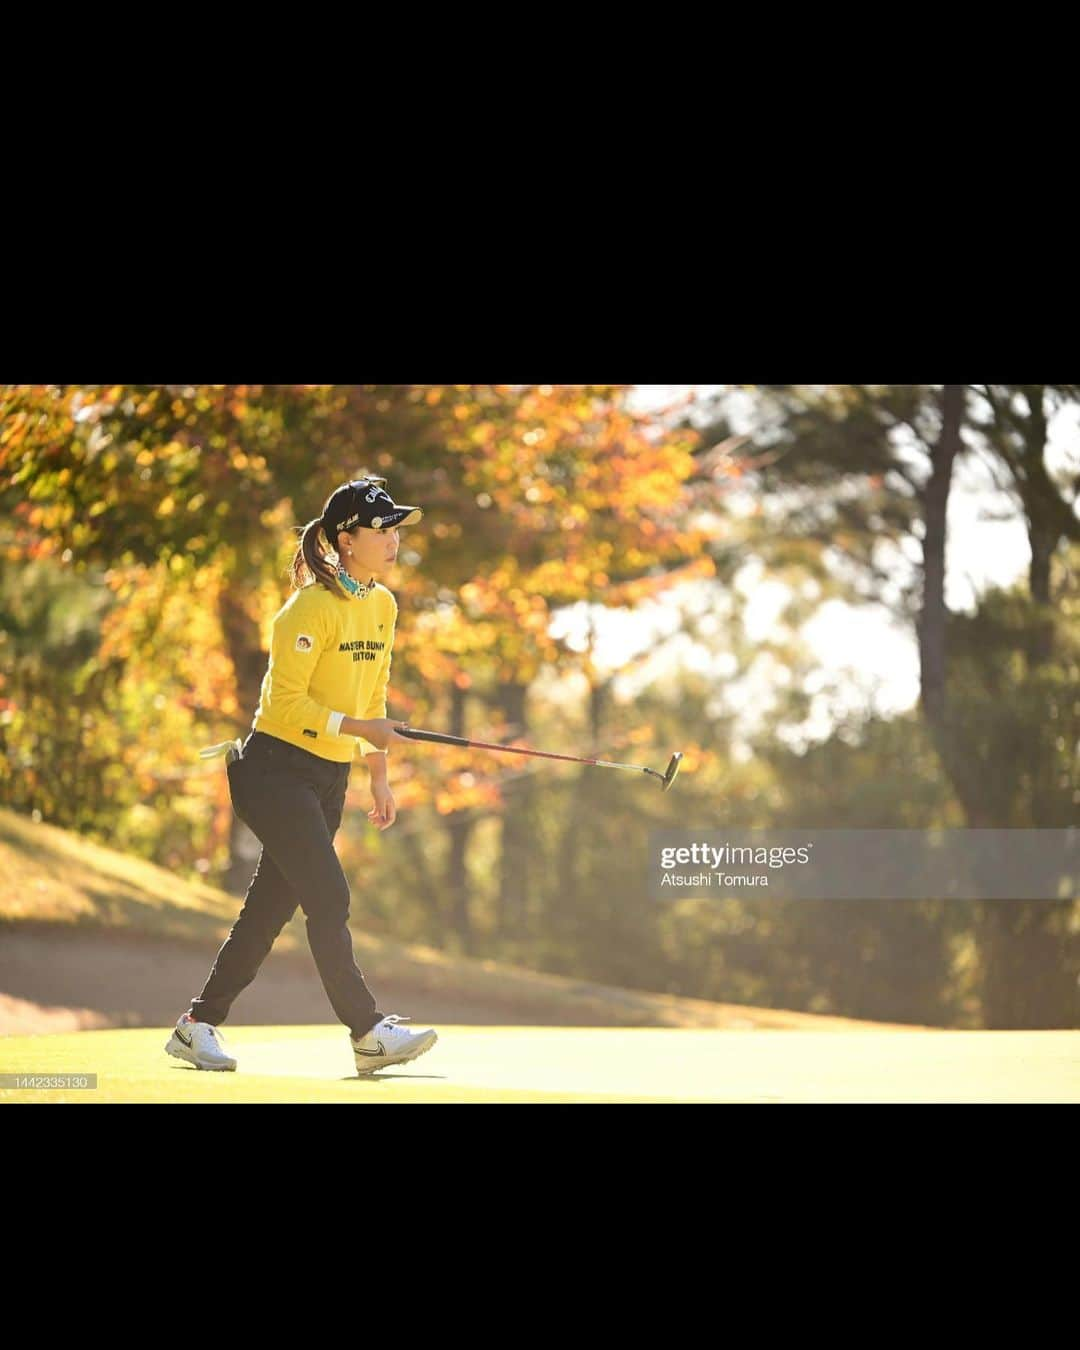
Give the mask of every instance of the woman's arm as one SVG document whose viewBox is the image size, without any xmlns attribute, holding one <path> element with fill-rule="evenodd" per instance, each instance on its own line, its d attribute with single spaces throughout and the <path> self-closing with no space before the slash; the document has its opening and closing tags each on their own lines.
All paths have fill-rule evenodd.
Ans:
<svg viewBox="0 0 1080 1350">
<path fill-rule="evenodd" d="M 386 752 L 377 750 L 365 756 L 365 762 L 369 769 L 372 784 L 386 784 L 388 780 L 388 762 Z"/>
<path fill-rule="evenodd" d="M 353 736 L 360 738 L 374 746 L 376 742 L 387 743 L 391 740 L 398 740 L 403 743 L 408 739 L 396 736 L 393 731 L 394 727 L 408 725 L 400 720 L 381 718 L 356 718 L 342 717 L 340 734 Z M 369 762 L 373 759 L 382 761 L 384 768 L 386 764 L 385 751 L 374 748 L 366 757 Z"/>
<path fill-rule="evenodd" d="M 370 769 L 373 805 L 368 814 L 369 821 L 381 830 L 389 827 L 396 819 L 396 804 L 389 786 L 386 753 L 379 751 L 373 751 L 364 757 Z M 342 723 L 342 731 L 346 734 L 359 735 L 364 731 L 379 738 L 404 739 L 396 737 L 393 727 L 406 724 L 386 719 L 346 719 Z"/>
<path fill-rule="evenodd" d="M 333 635 L 323 608 L 302 593 L 275 616 L 271 636 L 268 668 L 260 695 L 260 708 L 273 719 L 299 729 L 308 728 L 318 734 L 329 734 L 332 710 L 311 698 L 308 691 L 313 672 L 322 653 L 330 643 Z"/>
<path fill-rule="evenodd" d="M 355 719 L 361 722 L 367 719 L 387 719 L 387 692 L 392 660 L 392 651 L 396 630 L 398 608 L 396 600 L 391 595 L 392 609 L 388 635 L 378 675 L 362 719 Z M 380 764 L 370 764 L 373 777 L 381 770 L 385 777 L 386 765 L 385 743 L 375 745 L 362 731 L 357 733 L 361 738 L 361 754 L 370 761 L 373 756 Z"/>
</svg>

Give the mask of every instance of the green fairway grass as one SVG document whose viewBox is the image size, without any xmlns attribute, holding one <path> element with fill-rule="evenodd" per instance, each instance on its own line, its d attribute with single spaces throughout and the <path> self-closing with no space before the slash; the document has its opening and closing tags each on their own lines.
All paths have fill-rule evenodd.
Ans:
<svg viewBox="0 0 1080 1350">
<path fill-rule="evenodd" d="M 371 1079 L 357 1079 L 346 1032 L 336 1026 L 236 1026 L 223 1029 L 239 1067 L 235 1073 L 205 1073 L 163 1053 L 171 1027 L 0 1038 L 0 1072 L 28 1074 L 96 1073 L 99 1087 L 85 1090 L 0 1089 L 0 1103 L 67 1103 L 246 1102 L 385 1104 L 393 1103 L 567 1102 L 1080 1102 L 1080 1031 L 893 1031 L 840 1036 L 834 1032 L 741 1031 L 551 1027 L 441 1027 L 439 1044 L 415 1062 L 383 1071 Z"/>
</svg>

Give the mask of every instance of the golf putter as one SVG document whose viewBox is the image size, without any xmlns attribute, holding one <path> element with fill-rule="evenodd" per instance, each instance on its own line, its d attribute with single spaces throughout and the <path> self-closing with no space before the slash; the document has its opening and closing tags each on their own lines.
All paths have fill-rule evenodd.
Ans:
<svg viewBox="0 0 1080 1350">
<path fill-rule="evenodd" d="M 678 772 L 683 752 L 674 752 L 664 773 L 644 766 L 613 762 L 486 742 L 434 732 L 425 731 L 400 726 L 395 728 L 397 734 L 411 739 L 512 753 L 556 759 L 599 767 L 643 772 L 659 778 L 664 792 L 669 789 Z"/>
</svg>

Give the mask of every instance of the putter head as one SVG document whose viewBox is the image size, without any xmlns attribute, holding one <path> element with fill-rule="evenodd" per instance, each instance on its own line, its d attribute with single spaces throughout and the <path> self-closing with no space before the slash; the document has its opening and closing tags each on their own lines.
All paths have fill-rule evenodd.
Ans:
<svg viewBox="0 0 1080 1350">
<path fill-rule="evenodd" d="M 674 752 L 668 766 L 663 778 L 662 791 L 666 792 L 672 784 L 679 770 L 681 760 L 683 756 L 683 752 Z"/>
</svg>

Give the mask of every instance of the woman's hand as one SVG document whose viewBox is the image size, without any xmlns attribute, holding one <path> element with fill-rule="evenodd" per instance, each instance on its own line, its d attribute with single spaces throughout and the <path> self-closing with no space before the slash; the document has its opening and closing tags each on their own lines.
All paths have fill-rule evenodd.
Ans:
<svg viewBox="0 0 1080 1350">
<path fill-rule="evenodd" d="M 380 830 L 388 828 L 396 819 L 396 806 L 393 795 L 387 782 L 372 782 L 373 807 L 368 813 L 368 820 Z"/>
<path fill-rule="evenodd" d="M 409 744 L 409 738 L 399 736 L 394 728 L 407 726 L 407 722 L 385 718 L 376 718 L 374 719 L 358 719 L 356 724 L 360 729 L 357 734 L 361 735 L 378 749 L 385 751 L 392 742 L 403 744 Z M 341 728 L 345 729 L 344 721 Z"/>
</svg>

